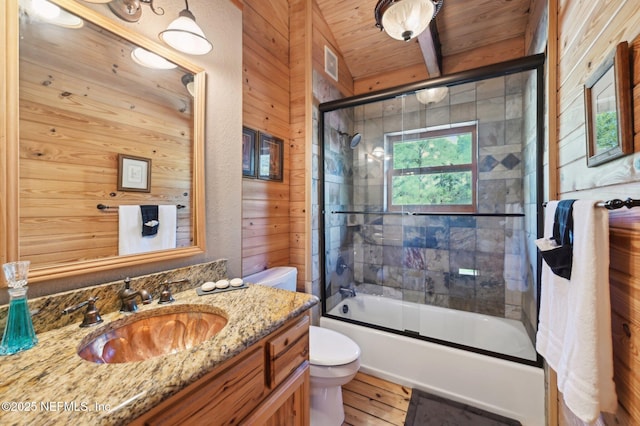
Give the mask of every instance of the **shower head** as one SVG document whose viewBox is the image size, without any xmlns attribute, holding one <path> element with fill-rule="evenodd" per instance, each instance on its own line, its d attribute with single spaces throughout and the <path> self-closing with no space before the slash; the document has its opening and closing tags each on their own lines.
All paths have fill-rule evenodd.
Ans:
<svg viewBox="0 0 640 426">
<path fill-rule="evenodd" d="M 351 149 L 354 149 L 360 142 L 361 141 L 361 137 L 360 133 L 356 133 L 352 135 L 349 134 L 338 130 L 338 133 L 340 137 L 344 137 L 346 136 L 349 140 L 349 144 Z"/>
<path fill-rule="evenodd" d="M 350 142 L 350 147 L 353 149 L 359 144 L 361 140 L 361 136 L 359 133 L 355 133 L 351 139 Z"/>
</svg>

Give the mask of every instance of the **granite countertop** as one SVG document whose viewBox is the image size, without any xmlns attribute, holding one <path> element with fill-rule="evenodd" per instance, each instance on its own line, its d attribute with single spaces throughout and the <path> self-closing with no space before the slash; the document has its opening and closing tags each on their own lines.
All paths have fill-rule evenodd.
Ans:
<svg viewBox="0 0 640 426">
<path fill-rule="evenodd" d="M 160 356 L 143 361 L 118 364 L 98 364 L 81 359 L 76 353 L 82 339 L 113 321 L 133 314 L 114 312 L 102 315 L 104 322 L 94 327 L 80 328 L 81 314 L 75 323 L 38 334 L 39 343 L 33 348 L 15 355 L 0 357 L 0 421 L 3 425 L 80 424 L 104 425 L 125 424 L 201 377 L 222 362 L 236 355 L 289 320 L 318 303 L 316 296 L 298 292 L 291 292 L 258 285 L 249 284 L 247 288 L 199 297 L 194 288 L 173 295 L 177 301 L 170 305 L 158 305 L 156 300 L 150 305 L 139 304 L 139 312 L 188 304 L 205 304 L 222 312 L 228 321 L 225 327 L 214 337 L 193 348 L 173 354 Z"/>
</svg>

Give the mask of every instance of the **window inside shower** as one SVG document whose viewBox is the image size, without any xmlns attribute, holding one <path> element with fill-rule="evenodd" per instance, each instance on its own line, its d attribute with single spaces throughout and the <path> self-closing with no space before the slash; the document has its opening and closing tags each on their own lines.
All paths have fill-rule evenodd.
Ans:
<svg viewBox="0 0 640 426">
<path fill-rule="evenodd" d="M 540 205 L 542 182 L 542 57 L 536 56 L 490 68 L 444 77 L 375 94 L 324 103 L 319 106 L 320 159 L 319 176 L 321 288 L 323 315 L 530 364 L 539 362 L 534 348 L 537 319 L 538 257 L 534 242 L 540 235 Z M 443 86 L 444 98 L 424 101 L 424 90 Z"/>
<path fill-rule="evenodd" d="M 385 191 L 387 195 L 385 209 L 389 211 L 401 211 L 408 208 L 413 212 L 440 211 L 445 212 L 476 211 L 477 161 L 476 139 L 477 127 L 476 122 L 469 125 L 453 125 L 443 129 L 414 129 L 400 132 L 396 135 L 385 134 L 385 145 L 388 156 L 383 154 L 383 158 L 391 160 L 385 163 Z"/>
</svg>

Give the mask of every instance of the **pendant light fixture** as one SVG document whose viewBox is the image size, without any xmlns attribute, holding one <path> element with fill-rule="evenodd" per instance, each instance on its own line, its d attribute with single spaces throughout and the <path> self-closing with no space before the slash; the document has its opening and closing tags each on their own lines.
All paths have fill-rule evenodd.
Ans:
<svg viewBox="0 0 640 426">
<path fill-rule="evenodd" d="M 167 44 L 177 50 L 192 55 L 202 55 L 211 51 L 213 46 L 207 39 L 202 29 L 196 24 L 194 15 L 189 9 L 188 0 L 185 0 L 185 8 L 181 11 L 176 19 L 170 23 L 166 30 L 159 33 L 159 38 Z M 142 5 L 145 4 L 149 5 L 152 12 L 157 15 L 164 15 L 164 8 L 154 6 L 154 0 L 111 0 L 108 5 L 112 12 L 119 18 L 128 22 L 135 22 L 139 21 L 142 15 Z M 91 3 L 102 2 L 105 0 L 84 0 Z"/>
<path fill-rule="evenodd" d="M 148 4 L 152 12 L 157 15 L 164 15 L 164 9 L 160 7 L 156 8 L 152 0 L 111 0 L 108 4 L 111 11 L 119 18 L 128 22 L 138 22 L 142 15 L 142 11 L 141 4 Z M 102 0 L 83 0 L 92 3 L 105 2 Z"/>
<path fill-rule="evenodd" d="M 167 28 L 159 34 L 159 38 L 167 44 L 175 49 L 188 54 L 195 55 L 202 55 L 207 53 L 211 50 L 213 46 L 206 38 L 202 29 L 196 24 L 194 15 L 189 11 L 188 2 L 189 1 L 185 0 L 185 9 L 180 12 L 178 18 L 171 22 Z"/>
<path fill-rule="evenodd" d="M 433 104 L 437 103 L 441 101 L 447 96 L 448 92 L 448 87 L 442 86 L 438 87 L 423 89 L 415 92 L 416 97 L 419 102 L 426 105 Z"/>
<path fill-rule="evenodd" d="M 425 30 L 442 7 L 444 0 L 379 0 L 375 8 L 374 13 L 377 27 L 384 31 L 391 37 L 398 40 L 408 41 L 416 37 Z"/>
</svg>

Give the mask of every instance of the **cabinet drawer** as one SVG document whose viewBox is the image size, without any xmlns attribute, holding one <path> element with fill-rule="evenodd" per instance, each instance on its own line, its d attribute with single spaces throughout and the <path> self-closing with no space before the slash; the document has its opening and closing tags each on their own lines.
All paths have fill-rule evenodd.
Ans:
<svg viewBox="0 0 640 426">
<path fill-rule="evenodd" d="M 190 388 L 188 393 L 180 395 L 180 399 L 177 403 L 167 407 L 159 413 L 145 421 L 145 425 L 227 425 L 236 424 L 251 412 L 256 405 L 261 401 L 265 393 L 264 380 L 264 356 L 262 348 L 257 348 L 236 364 L 197 386 Z"/>
<path fill-rule="evenodd" d="M 267 383 L 269 387 L 273 389 L 285 379 L 305 361 L 309 359 L 309 315 L 305 315 L 297 321 L 283 332 L 274 338 L 269 340 L 267 344 L 268 358 L 268 368 Z"/>
</svg>

